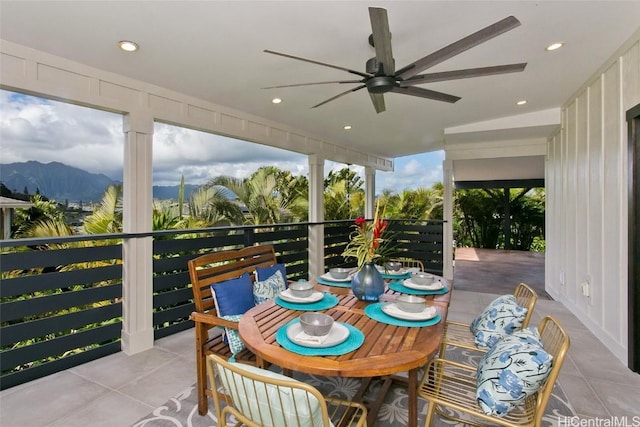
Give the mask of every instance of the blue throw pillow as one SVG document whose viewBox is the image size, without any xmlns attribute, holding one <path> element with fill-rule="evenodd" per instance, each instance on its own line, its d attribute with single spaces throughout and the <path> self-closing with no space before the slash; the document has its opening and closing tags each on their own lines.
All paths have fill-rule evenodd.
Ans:
<svg viewBox="0 0 640 427">
<path fill-rule="evenodd" d="M 534 327 L 502 337 L 483 357 L 478 365 L 476 397 L 479 405 L 485 414 L 502 417 L 515 408 L 526 398 L 537 392 L 544 384 L 551 370 L 553 363 L 553 357 L 545 351 L 540 342 L 539 335 Z"/>
<path fill-rule="evenodd" d="M 266 280 L 272 276 L 276 271 L 280 271 L 284 280 L 286 284 L 287 278 L 286 268 L 284 264 L 276 264 L 269 267 L 256 267 L 256 281 L 262 281 Z"/>
<path fill-rule="evenodd" d="M 244 273 L 240 277 L 217 283 L 211 285 L 212 292 L 218 316 L 241 315 L 254 306 L 253 289 L 252 282 L 248 273 Z"/>
<path fill-rule="evenodd" d="M 286 284 L 286 280 L 284 279 L 280 270 L 276 270 L 274 274 L 267 279 L 263 281 L 256 280 L 253 286 L 254 301 L 256 305 L 274 298 L 282 292 L 287 289 Z"/>
<path fill-rule="evenodd" d="M 489 349 L 504 335 L 510 334 L 520 329 L 527 313 L 527 309 L 518 305 L 516 298 L 512 295 L 504 295 L 497 298 L 486 307 L 481 314 L 471 322 L 470 329 L 475 338 L 475 342 L 478 348 Z"/>
</svg>

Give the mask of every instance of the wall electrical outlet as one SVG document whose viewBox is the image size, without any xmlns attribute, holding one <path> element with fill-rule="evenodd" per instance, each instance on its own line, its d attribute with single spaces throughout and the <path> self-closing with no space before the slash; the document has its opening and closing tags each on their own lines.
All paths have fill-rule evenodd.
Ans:
<svg viewBox="0 0 640 427">
<path fill-rule="evenodd" d="M 564 286 L 565 284 L 565 274 L 563 270 L 561 273 L 560 271 L 560 276 L 559 281 L 560 279 L 560 285 Z"/>
<path fill-rule="evenodd" d="M 590 296 L 590 284 L 588 280 L 581 284 L 582 293 L 585 297 L 589 298 Z"/>
</svg>

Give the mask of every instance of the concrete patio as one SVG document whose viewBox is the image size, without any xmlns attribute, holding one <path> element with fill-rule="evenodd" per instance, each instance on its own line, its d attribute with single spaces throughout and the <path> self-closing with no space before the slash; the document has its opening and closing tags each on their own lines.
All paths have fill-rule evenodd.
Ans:
<svg viewBox="0 0 640 427">
<path fill-rule="evenodd" d="M 154 349 L 132 356 L 119 353 L 19 386 L 0 392 L 0 423 L 3 427 L 24 426 L 129 426 L 195 382 L 195 361 L 193 351 L 193 331 L 189 330 L 157 341 Z M 559 381 L 579 417 L 605 420 L 627 418 L 628 425 L 633 425 L 634 416 L 640 416 L 640 375 L 632 372 L 621 363 L 560 302 L 540 298 L 531 322 L 536 325 L 545 315 L 554 315 L 570 333 L 571 347 L 560 375 Z M 501 253 L 495 258 L 486 258 L 483 251 L 475 251 L 479 260 L 456 262 L 456 289 L 452 296 L 449 319 L 469 321 L 498 294 L 512 290 L 518 282 L 528 281 L 535 285 L 536 275 L 529 275 L 540 261 L 537 257 L 532 257 L 533 263 L 522 262 L 522 254 Z M 492 279 L 489 273 L 498 274 L 500 263 L 510 267 L 510 274 Z M 500 292 L 483 293 L 483 283 L 494 284 L 499 281 Z M 478 286 L 475 291 L 461 289 L 471 277 L 477 277 Z"/>
</svg>

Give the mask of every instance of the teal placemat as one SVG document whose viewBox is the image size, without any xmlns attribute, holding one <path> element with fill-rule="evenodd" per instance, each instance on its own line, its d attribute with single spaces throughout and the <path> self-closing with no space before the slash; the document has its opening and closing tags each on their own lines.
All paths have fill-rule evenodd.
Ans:
<svg viewBox="0 0 640 427">
<path fill-rule="evenodd" d="M 280 306 L 289 309 L 293 310 L 310 311 L 315 311 L 328 309 L 333 307 L 337 305 L 339 301 L 337 297 L 331 294 L 325 293 L 323 299 L 313 303 L 295 303 L 284 300 L 278 296 L 275 297 L 275 303 Z"/>
<path fill-rule="evenodd" d="M 391 280 L 398 280 L 407 279 L 411 277 L 411 273 L 409 272 L 406 273 L 401 275 L 395 274 L 396 275 L 392 274 L 382 273 L 381 271 L 381 274 L 384 279 Z"/>
<path fill-rule="evenodd" d="M 410 321 L 396 318 L 388 315 L 382 311 L 382 306 L 388 303 L 386 302 L 369 304 L 364 311 L 368 317 L 379 322 L 395 326 L 420 327 L 430 326 L 436 324 L 441 320 L 441 316 L 438 313 L 434 318 L 423 321 Z"/>
<path fill-rule="evenodd" d="M 446 286 L 440 289 L 436 290 L 422 290 L 414 289 L 404 286 L 402 281 L 395 281 L 390 283 L 389 284 L 389 289 L 399 292 L 407 294 L 416 295 L 441 295 L 445 294 L 449 292 L 449 290 Z"/>
<path fill-rule="evenodd" d="M 295 353 L 308 356 L 334 356 L 346 354 L 359 348 L 364 343 L 364 335 L 360 330 L 353 326 L 346 323 L 340 323 L 349 329 L 349 337 L 343 342 L 335 346 L 322 348 L 308 347 L 296 344 L 287 337 L 286 330 L 290 325 L 297 323 L 300 319 L 295 319 L 279 328 L 276 334 L 276 341 L 284 348 Z"/>
<path fill-rule="evenodd" d="M 351 286 L 351 281 L 341 282 L 337 282 L 324 279 L 321 277 L 317 277 L 317 282 L 324 285 L 331 286 L 346 288 L 350 288 Z"/>
</svg>

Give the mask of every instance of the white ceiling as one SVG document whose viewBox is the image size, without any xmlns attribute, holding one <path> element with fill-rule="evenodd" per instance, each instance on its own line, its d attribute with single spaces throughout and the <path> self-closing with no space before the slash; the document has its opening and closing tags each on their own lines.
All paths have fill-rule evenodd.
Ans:
<svg viewBox="0 0 640 427">
<path fill-rule="evenodd" d="M 392 158 L 443 148 L 445 129 L 560 107 L 583 84 L 640 25 L 640 1 L 395 1 L 391 2 L 321 1 L 201 1 L 0 1 L 0 38 L 105 70 L 147 82 L 305 130 L 333 142 Z M 366 90 L 357 91 L 313 110 L 312 106 L 355 85 L 326 85 L 264 90 L 260 87 L 282 84 L 335 80 L 351 80 L 355 77 L 347 72 L 263 53 L 266 48 L 362 71 L 374 52 L 367 40 L 371 30 L 367 7 L 372 6 L 387 8 L 397 69 L 512 14 L 523 25 L 429 69 L 433 72 L 523 62 L 529 62 L 525 72 L 428 84 L 419 86 L 463 97 L 454 104 L 390 93 L 385 95 L 387 111 L 376 115 Z M 547 137 L 549 122 L 519 130 L 521 137 Z M 131 39 L 140 45 L 140 51 L 129 55 L 116 48 L 118 40 Z M 565 42 L 565 47 L 555 52 L 545 52 L 544 47 L 555 41 Z M 514 105 L 520 98 L 530 101 L 523 107 Z M 474 140 L 472 131 L 464 136 L 465 143 Z M 273 106 L 271 99 L 277 96 L 284 102 Z M 342 129 L 345 123 L 354 126 L 349 132 Z M 490 134 L 486 128 L 481 132 L 484 139 Z M 499 129 L 503 133 L 512 136 L 508 129 Z"/>
</svg>

